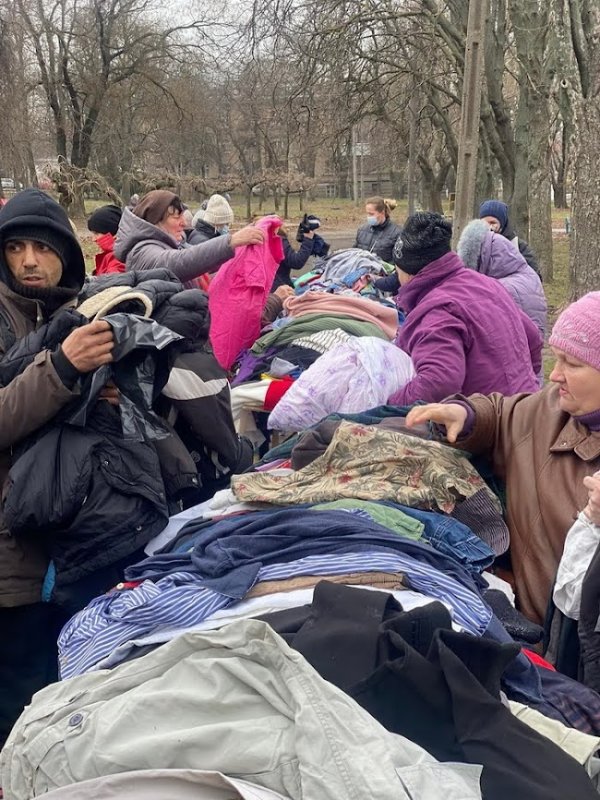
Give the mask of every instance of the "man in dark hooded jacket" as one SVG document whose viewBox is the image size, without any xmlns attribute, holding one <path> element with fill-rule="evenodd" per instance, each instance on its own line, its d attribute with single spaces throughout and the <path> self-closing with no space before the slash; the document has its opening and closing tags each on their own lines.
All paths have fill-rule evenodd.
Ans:
<svg viewBox="0 0 600 800">
<path fill-rule="evenodd" d="M 0 357 L 18 340 L 30 333 L 64 308 L 74 304 L 85 278 L 83 254 L 66 214 L 54 200 L 38 189 L 27 189 L 14 196 L 0 211 Z M 33 542 L 11 537 L 0 514 L 0 629 L 2 633 L 0 652 L 0 748 L 13 724 L 32 694 L 57 677 L 56 635 L 65 620 L 53 605 L 41 602 L 41 591 L 48 564 L 41 549 Z M 113 335 L 108 322 L 98 321 L 74 329 L 55 351 L 41 351 L 24 371 L 0 390 L 0 481 L 4 484 L 12 464 L 13 448 L 50 421 L 76 396 L 78 377 L 112 361 Z M 107 388 L 103 396 L 111 402 L 118 401 L 113 392 Z"/>
</svg>

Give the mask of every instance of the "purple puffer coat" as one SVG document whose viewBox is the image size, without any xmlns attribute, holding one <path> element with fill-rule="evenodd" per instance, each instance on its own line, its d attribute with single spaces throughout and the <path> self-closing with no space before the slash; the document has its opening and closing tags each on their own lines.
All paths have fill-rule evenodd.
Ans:
<svg viewBox="0 0 600 800">
<path fill-rule="evenodd" d="M 429 264 L 400 289 L 396 304 L 408 314 L 405 322 L 399 329 L 395 343 L 411 356 L 417 376 L 388 399 L 389 404 L 410 404 L 418 400 L 437 402 L 454 393 L 469 394 L 498 392 L 505 395 L 537 391 L 539 386 L 536 374 L 541 367 L 542 338 L 536 326 L 516 305 L 508 293 L 499 282 L 466 268 L 456 253 L 451 252 Z"/>
<path fill-rule="evenodd" d="M 543 337 L 546 333 L 547 321 L 547 303 L 541 280 L 536 272 L 529 265 L 516 246 L 502 235 L 490 231 L 488 225 L 480 220 L 474 220 L 466 226 L 459 240 L 457 251 L 466 266 L 501 282 L 517 304 L 537 326 Z"/>
</svg>

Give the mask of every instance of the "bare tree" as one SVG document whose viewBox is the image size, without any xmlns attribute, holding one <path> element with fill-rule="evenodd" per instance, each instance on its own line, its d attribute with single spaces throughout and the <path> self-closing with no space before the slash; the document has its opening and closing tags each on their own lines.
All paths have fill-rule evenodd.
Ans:
<svg viewBox="0 0 600 800">
<path fill-rule="evenodd" d="M 600 285 L 600 242 L 598 238 L 598 220 L 600 216 L 600 170 L 598 166 L 597 150 L 600 137 L 600 8 L 597 0 L 565 0 L 563 20 L 568 24 L 575 70 L 572 92 L 576 131 L 576 151 L 574 168 L 573 229 L 570 254 L 571 295 L 574 299 L 591 290 L 597 290 Z"/>
<path fill-rule="evenodd" d="M 102 113 L 107 111 L 106 102 L 111 88 L 136 75 L 142 76 L 151 83 L 160 84 L 165 79 L 167 59 L 177 59 L 190 45 L 180 37 L 186 31 L 201 32 L 206 22 L 194 20 L 186 24 L 160 27 L 152 17 L 158 7 L 154 0 L 60 0 L 52 4 L 39 0 L 14 0 L 14 8 L 34 50 L 39 82 L 46 96 L 55 127 L 56 151 L 61 163 L 85 170 L 90 162 L 95 131 Z M 78 212 L 83 212 L 83 197 L 75 196 L 72 200 Z"/>
</svg>

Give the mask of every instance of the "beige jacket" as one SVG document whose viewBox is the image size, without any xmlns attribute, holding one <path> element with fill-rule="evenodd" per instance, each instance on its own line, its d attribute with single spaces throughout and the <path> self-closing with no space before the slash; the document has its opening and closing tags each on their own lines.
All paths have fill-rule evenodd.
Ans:
<svg viewBox="0 0 600 800">
<path fill-rule="evenodd" d="M 536 622 L 543 622 L 567 533 L 588 498 L 582 479 L 600 469 L 600 432 L 591 432 L 558 407 L 558 387 L 551 385 L 534 394 L 523 394 L 510 397 L 474 395 L 468 398 L 476 414 L 474 427 L 471 434 L 460 443 L 460 447 L 474 453 L 490 454 L 495 474 L 506 483 L 507 507 L 507 520 L 510 533 L 510 547 L 518 604 L 523 613 Z"/>
</svg>

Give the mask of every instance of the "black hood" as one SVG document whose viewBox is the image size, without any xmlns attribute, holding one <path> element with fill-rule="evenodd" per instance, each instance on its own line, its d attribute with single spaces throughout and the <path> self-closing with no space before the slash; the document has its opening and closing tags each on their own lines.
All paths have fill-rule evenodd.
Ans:
<svg viewBox="0 0 600 800">
<path fill-rule="evenodd" d="M 43 191 L 31 188 L 23 190 L 12 197 L 0 211 L 0 280 L 7 282 L 9 276 L 3 253 L 3 244 L 8 239 L 13 228 L 32 227 L 47 227 L 65 239 L 66 247 L 65 265 L 59 286 L 80 290 L 85 280 L 85 265 L 83 252 L 66 213 L 59 204 Z"/>
</svg>

